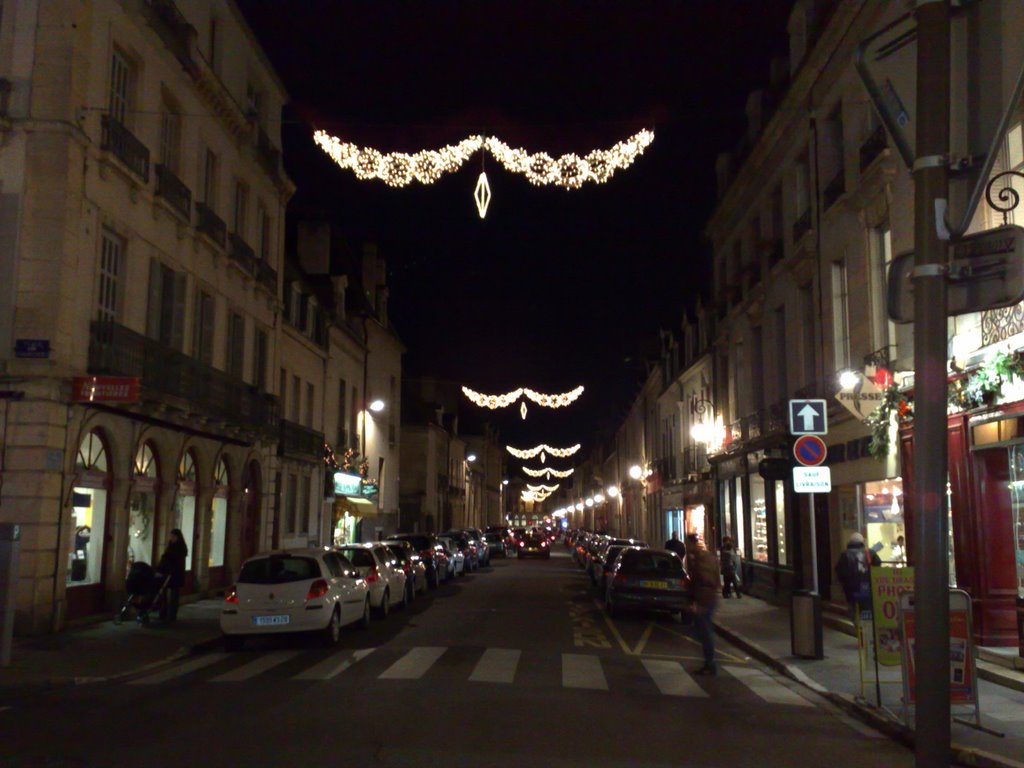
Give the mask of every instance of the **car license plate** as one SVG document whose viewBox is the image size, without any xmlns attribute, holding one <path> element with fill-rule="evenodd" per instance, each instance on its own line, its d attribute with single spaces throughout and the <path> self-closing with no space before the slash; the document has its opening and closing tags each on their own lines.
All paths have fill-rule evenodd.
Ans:
<svg viewBox="0 0 1024 768">
<path fill-rule="evenodd" d="M 646 588 L 659 589 L 667 589 L 669 584 L 665 581 L 646 580 L 641 581 L 641 586 Z"/>
<path fill-rule="evenodd" d="M 532 552 L 534 552 L 538 551 L 537 548 L 533 547 L 529 547 L 527 551 Z"/>
<path fill-rule="evenodd" d="M 267 616 L 255 616 L 252 620 L 254 625 L 260 626 L 273 625 L 284 625 L 290 623 L 290 617 L 287 615 L 271 615 Z"/>
</svg>

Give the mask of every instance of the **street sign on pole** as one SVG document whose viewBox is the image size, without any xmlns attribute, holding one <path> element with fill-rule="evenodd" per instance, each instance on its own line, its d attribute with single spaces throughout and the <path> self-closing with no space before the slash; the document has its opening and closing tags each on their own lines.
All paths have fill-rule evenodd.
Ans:
<svg viewBox="0 0 1024 768">
<path fill-rule="evenodd" d="M 816 435 L 827 434 L 827 408 L 825 399 L 795 399 L 789 401 L 789 426 L 791 435 Z"/>
<path fill-rule="evenodd" d="M 803 466 L 817 466 L 822 464 L 827 456 L 827 448 L 823 440 L 819 437 L 815 435 L 803 435 L 796 440 L 793 447 L 793 454 L 797 461 Z"/>
<path fill-rule="evenodd" d="M 819 493 L 829 493 L 832 489 L 830 468 L 826 466 L 799 466 L 793 468 L 793 484 L 795 492 L 812 494 Z M 813 498 L 811 504 L 813 515 Z"/>
</svg>

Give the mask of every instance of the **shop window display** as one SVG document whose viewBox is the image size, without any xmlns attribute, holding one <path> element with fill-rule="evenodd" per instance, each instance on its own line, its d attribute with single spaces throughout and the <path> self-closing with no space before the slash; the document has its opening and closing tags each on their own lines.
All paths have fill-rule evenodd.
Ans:
<svg viewBox="0 0 1024 768">
<path fill-rule="evenodd" d="M 129 538 L 127 558 L 129 567 L 134 562 L 152 563 L 154 544 L 155 520 L 157 503 L 156 486 L 158 475 L 156 458 L 149 444 L 143 444 L 136 455 L 134 469 L 133 488 L 130 499 L 129 520 Z"/>
<path fill-rule="evenodd" d="M 777 541 L 777 561 L 779 565 L 789 565 L 789 559 L 787 546 L 786 527 L 786 503 L 785 482 L 778 480 L 773 481 L 776 517 Z"/>
<path fill-rule="evenodd" d="M 210 518 L 210 548 L 208 560 L 209 567 L 218 567 L 224 564 L 228 495 L 229 489 L 227 467 L 222 458 L 218 463 L 215 478 L 215 489 Z"/>
<path fill-rule="evenodd" d="M 706 544 L 705 539 L 706 522 L 705 507 L 702 503 L 697 505 L 690 505 L 685 508 L 685 531 L 687 535 L 696 535 L 701 544 Z"/>
<path fill-rule="evenodd" d="M 1013 535 L 1016 574 L 1017 597 L 1024 600 L 1024 445 L 1017 445 L 1010 448 L 1010 482 Z"/>
<path fill-rule="evenodd" d="M 174 524 L 170 527 L 180 529 L 185 543 L 188 547 L 188 553 L 186 557 L 186 571 L 191 571 L 194 546 L 194 536 L 196 501 L 196 470 L 193 455 L 187 451 L 182 458 L 178 478 L 179 490 L 175 501 L 174 518 Z"/>
<path fill-rule="evenodd" d="M 906 546 L 904 520 L 904 506 L 902 478 L 896 478 L 864 483 L 862 487 L 862 504 L 865 533 L 866 546 L 877 553 L 885 565 L 906 566 Z"/>
<path fill-rule="evenodd" d="M 764 480 L 758 475 L 751 474 L 749 478 L 751 501 L 752 525 L 752 560 L 765 563 L 769 562 L 767 507 Z"/>
<path fill-rule="evenodd" d="M 106 511 L 108 494 L 106 488 L 108 463 L 105 449 L 98 435 L 90 433 L 83 441 L 79 449 L 76 465 L 77 485 L 72 489 L 71 528 L 68 550 L 67 581 L 68 586 L 76 586 L 101 583 Z"/>
</svg>

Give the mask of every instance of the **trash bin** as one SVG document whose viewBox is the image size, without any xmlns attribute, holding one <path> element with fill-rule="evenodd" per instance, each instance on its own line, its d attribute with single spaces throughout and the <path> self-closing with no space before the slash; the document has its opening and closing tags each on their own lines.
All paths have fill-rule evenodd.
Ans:
<svg viewBox="0 0 1024 768">
<path fill-rule="evenodd" d="M 792 593 L 791 614 L 791 640 L 792 654 L 797 657 L 813 659 L 823 659 L 823 641 L 821 607 L 820 597 L 817 593 L 806 590 L 799 590 Z"/>
</svg>

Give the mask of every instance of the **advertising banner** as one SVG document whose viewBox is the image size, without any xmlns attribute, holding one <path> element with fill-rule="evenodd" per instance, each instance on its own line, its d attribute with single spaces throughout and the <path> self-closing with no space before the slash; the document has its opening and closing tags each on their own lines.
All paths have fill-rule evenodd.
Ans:
<svg viewBox="0 0 1024 768">
<path fill-rule="evenodd" d="M 140 398 L 140 377 L 96 376 L 79 376 L 72 379 L 72 394 L 71 398 L 73 402 L 133 403 L 138 402 Z"/>
<path fill-rule="evenodd" d="M 902 644 L 899 623 L 899 598 L 903 593 L 914 592 L 914 569 L 910 567 L 899 567 L 877 566 L 870 569 L 870 574 L 872 601 L 872 616 L 875 635 L 875 644 L 878 663 L 884 666 L 900 666 L 902 662 Z"/>
<path fill-rule="evenodd" d="M 971 628 L 971 609 L 969 596 L 964 591 L 954 590 L 950 592 L 949 624 L 950 628 L 950 704 L 955 705 L 977 704 Z M 916 682 L 914 656 L 916 641 L 913 593 L 904 593 L 900 598 L 899 611 L 906 651 L 904 658 L 905 684 L 904 689 L 908 704 L 916 704 Z"/>
</svg>

